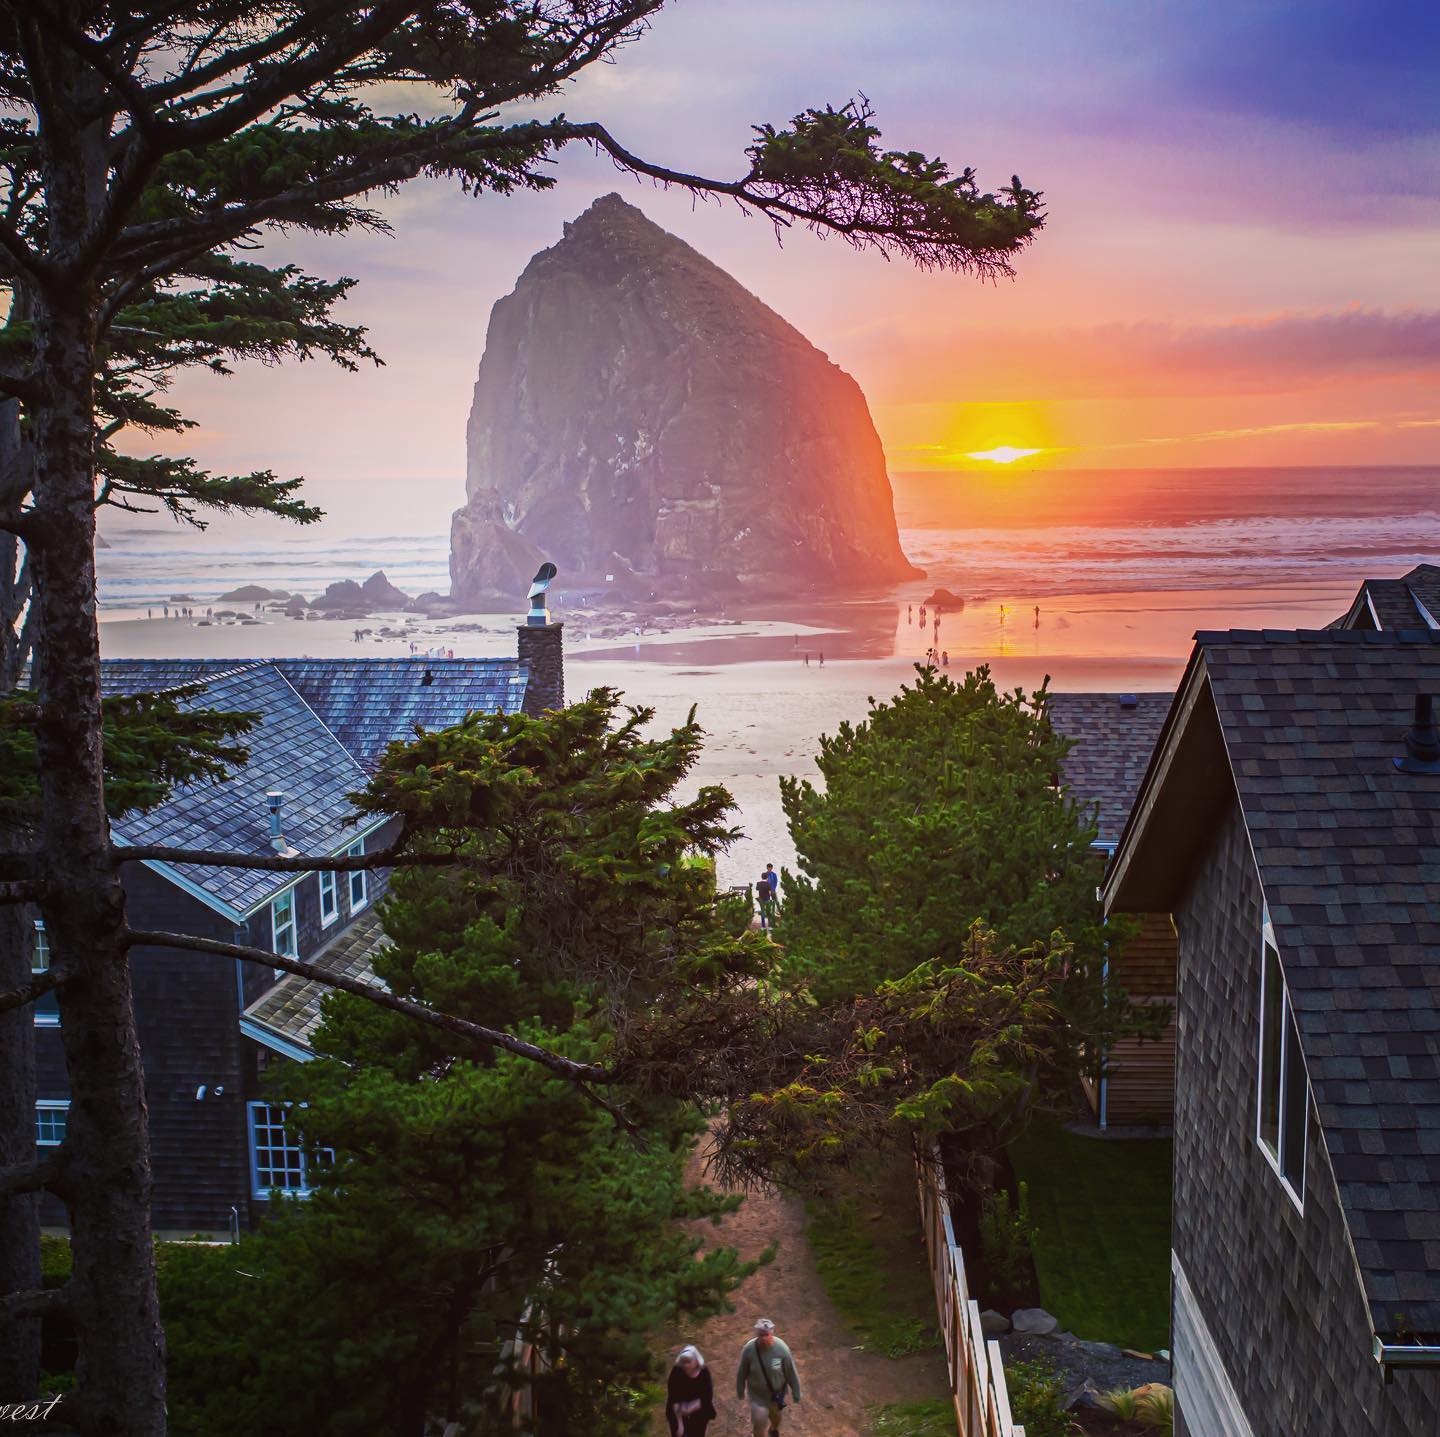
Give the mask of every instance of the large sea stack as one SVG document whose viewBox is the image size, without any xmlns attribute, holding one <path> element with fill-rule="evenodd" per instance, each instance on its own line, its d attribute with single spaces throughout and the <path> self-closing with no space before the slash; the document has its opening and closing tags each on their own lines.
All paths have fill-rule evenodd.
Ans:
<svg viewBox="0 0 1440 1437">
<path fill-rule="evenodd" d="M 453 597 L 463 603 L 516 594 L 542 557 L 556 561 L 567 585 L 613 582 L 636 597 L 712 593 L 726 589 L 773 593 L 882 584 L 916 574 L 900 549 L 884 456 L 863 395 L 854 380 L 725 272 L 613 193 L 598 200 L 527 265 L 514 290 L 493 307 L 468 426 L 467 504 L 454 517 L 450 560 Z"/>
</svg>

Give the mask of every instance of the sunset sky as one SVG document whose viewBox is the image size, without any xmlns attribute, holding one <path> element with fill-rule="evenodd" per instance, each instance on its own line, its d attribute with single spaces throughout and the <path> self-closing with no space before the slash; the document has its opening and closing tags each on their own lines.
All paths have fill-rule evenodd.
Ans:
<svg viewBox="0 0 1440 1437">
<path fill-rule="evenodd" d="M 579 148 L 566 154 L 546 195 L 469 199 L 442 182 L 420 182 L 384 204 L 395 236 L 275 242 L 272 255 L 361 280 L 343 317 L 367 325 L 387 367 L 353 377 L 320 365 L 244 368 L 231 380 L 186 376 L 173 398 L 200 426 L 187 448 L 216 469 L 270 468 L 320 479 L 453 479 L 462 497 L 465 421 L 490 305 L 510 289 L 527 259 L 598 195 L 614 189 L 730 271 L 861 382 L 895 471 L 982 465 L 965 454 L 1007 446 L 1043 451 L 1019 462 L 1082 468 L 1440 462 L 1440 10 L 1416 2 L 1037 0 L 1023 8 L 992 0 L 677 0 L 647 36 L 552 107 L 606 122 L 621 141 L 659 161 L 727 177 L 739 173 L 750 125 L 865 92 L 890 145 L 934 152 L 997 187 L 1014 172 L 1045 195 L 1050 220 L 1008 283 L 924 273 L 803 234 L 777 244 L 767 221 L 635 183 Z"/>
</svg>

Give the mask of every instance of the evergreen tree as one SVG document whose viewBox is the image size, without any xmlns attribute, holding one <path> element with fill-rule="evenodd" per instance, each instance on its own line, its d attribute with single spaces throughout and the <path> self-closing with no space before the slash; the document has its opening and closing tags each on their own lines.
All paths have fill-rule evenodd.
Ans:
<svg viewBox="0 0 1440 1437">
<path fill-rule="evenodd" d="M 17 401 L 33 461 L 0 474 L 0 530 L 21 541 L 32 587 L 25 613 L 37 670 L 35 736 L 43 792 L 34 845 L 0 857 L 7 898 L 39 902 L 64 976 L 57 989 L 71 1095 L 67 1140 L 53 1156 L 0 1168 L 0 1198 L 48 1187 L 69 1205 L 75 1262 L 69 1283 L 57 1292 L 17 1291 L 0 1298 L 0 1322 L 64 1307 L 74 1316 L 80 1352 L 70 1419 L 84 1431 L 149 1435 L 164 1431 L 164 1353 L 149 1232 L 150 1173 L 142 1077 L 132 1015 L 122 865 L 142 856 L 111 845 L 107 819 L 95 595 L 95 505 L 106 484 L 98 432 L 101 355 L 124 308 L 208 256 L 228 256 L 272 225 L 330 234 L 384 223 L 363 199 L 422 175 L 452 177 L 468 190 L 507 193 L 554 183 L 545 163 L 565 143 L 587 143 L 630 172 L 739 201 L 784 224 L 806 224 L 923 264 L 1000 274 L 1041 223 L 1038 197 L 1015 181 L 996 195 L 918 153 L 883 151 L 867 105 L 807 110 L 785 129 L 760 128 L 740 179 L 717 182 L 649 163 L 593 121 L 508 119 L 510 108 L 552 98 L 570 78 L 640 35 L 660 0 L 462 0 L 440 7 L 426 1 L 149 0 L 118 6 L 98 0 L 0 0 L 0 95 L 6 102 L 0 169 L 17 178 L 0 209 L 0 280 L 23 302 L 32 337 L 17 355 L 0 356 L 0 394 Z M 424 90 L 435 105 L 428 117 L 377 109 L 403 86 Z M 580 1080 L 580 1066 L 498 1033 L 495 1041 Z M 274 854 L 247 862 L 277 868 Z M 295 868 L 327 866 L 302 855 Z"/>
<path fill-rule="evenodd" d="M 1062 931 L 1080 963 L 1090 965 L 1100 957 L 1107 934 L 1096 890 L 1100 875 L 1093 816 L 1057 785 L 1068 742 L 1055 733 L 1044 714 L 1045 690 L 1001 692 L 984 666 L 956 682 L 932 668 L 917 666 L 917 678 L 892 700 L 871 703 L 866 719 L 822 738 L 816 761 L 824 785 L 782 776 L 781 799 L 798 857 L 798 873 L 784 875 L 784 908 L 777 929 L 790 957 L 824 998 L 861 994 L 932 959 L 952 961 L 963 951 L 976 920 L 991 926 L 1002 941 L 1022 948 Z"/>
<path fill-rule="evenodd" d="M 527 1060 L 456 1039 L 344 993 L 327 998 L 313 1062 L 282 1068 L 278 1093 L 334 1158 L 311 1167 L 317 1192 L 287 1206 L 234 1254 L 191 1262 L 193 1278 L 165 1283 L 173 1412 L 194 1437 L 249 1433 L 422 1434 L 427 1416 L 478 1423 L 466 1430 L 508 1431 L 492 1392 L 504 1345 L 519 1340 L 541 1358 L 534 1392 L 535 1432 L 623 1437 L 649 1428 L 645 1391 L 655 1376 L 648 1338 L 685 1315 L 708 1316 L 749 1269 L 723 1248 L 698 1257 L 675 1219 L 721 1215 L 736 1202 L 707 1191 L 687 1192 L 682 1167 L 704 1121 L 686 1096 L 608 1089 L 625 1127 L 569 1083 Z M 682 860 L 727 842 L 728 794 L 712 787 L 681 803 L 673 795 L 700 750 L 695 720 L 654 740 L 642 735 L 648 711 L 619 712 L 616 696 L 603 690 L 555 715 L 478 716 L 388 755 L 365 805 L 425 822 L 425 845 L 454 855 L 451 867 L 399 870 L 380 911 L 391 943 L 374 965 L 392 992 L 456 1015 L 503 1026 L 582 1062 L 603 1062 L 624 1039 L 628 1017 L 649 1010 L 659 987 L 697 982 L 709 971 L 751 972 L 768 945 L 729 936 L 704 873 Z"/>
</svg>

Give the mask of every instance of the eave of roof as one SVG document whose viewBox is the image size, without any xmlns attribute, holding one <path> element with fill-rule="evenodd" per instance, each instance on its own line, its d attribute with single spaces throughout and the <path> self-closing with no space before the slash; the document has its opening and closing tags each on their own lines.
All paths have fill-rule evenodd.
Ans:
<svg viewBox="0 0 1440 1437">
<path fill-rule="evenodd" d="M 311 1038 L 321 1022 L 321 1001 L 334 988 L 317 980 L 289 973 L 246 1008 L 241 1020 L 242 1033 L 291 1057 L 312 1055 Z M 387 986 L 374 974 L 373 959 L 388 943 L 379 914 L 370 907 L 307 960 L 312 967 L 327 973 L 355 979 L 382 990 Z"/>
</svg>

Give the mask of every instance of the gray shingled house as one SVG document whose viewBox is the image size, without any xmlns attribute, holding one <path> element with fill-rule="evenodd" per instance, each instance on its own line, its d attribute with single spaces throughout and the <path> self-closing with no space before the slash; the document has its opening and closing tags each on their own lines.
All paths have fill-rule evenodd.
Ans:
<svg viewBox="0 0 1440 1437">
<path fill-rule="evenodd" d="M 1092 806 L 1098 828 L 1095 847 L 1108 858 L 1113 853 L 1174 697 L 1170 692 L 1120 693 L 1054 693 L 1049 694 L 1045 708 L 1054 731 L 1074 741 L 1058 776 L 1075 799 Z M 1162 1127 L 1171 1123 L 1174 1099 L 1174 1021 L 1156 1040 L 1122 1039 L 1082 1080 L 1099 1128 Z M 1155 914 L 1144 917 L 1138 932 L 1110 961 L 1106 978 L 1137 1003 L 1174 1007 L 1177 942 L 1168 914 Z"/>
<path fill-rule="evenodd" d="M 1416 700 L 1440 692 L 1440 633 L 1427 627 L 1388 631 L 1233 631 L 1200 634 L 1104 886 L 1108 911 L 1172 914 L 1178 935 L 1172 1345 L 1180 1432 L 1195 1437 L 1427 1437 L 1440 1432 L 1440 738 Z"/>
<path fill-rule="evenodd" d="M 390 819 L 357 819 L 346 795 L 363 786 L 388 742 L 457 722 L 471 711 L 535 712 L 564 703 L 560 625 L 522 627 L 519 659 L 123 660 L 102 662 L 102 688 L 110 694 L 200 686 L 193 703 L 224 710 L 260 712 L 261 720 L 248 736 L 249 761 L 222 782 L 185 785 L 148 814 L 127 814 L 112 825 L 116 844 L 164 842 L 250 854 L 271 851 L 271 794 L 280 794 L 278 826 L 291 849 L 332 856 L 386 845 Z M 310 1057 L 309 1036 L 318 1022 L 322 985 L 253 964 L 173 949 L 132 949 L 136 1014 L 145 1072 L 154 1174 L 154 1226 L 162 1234 L 222 1233 L 253 1225 L 275 1191 L 306 1191 L 305 1159 L 279 1108 L 265 1101 L 261 1080 L 268 1064 Z M 269 949 L 363 978 L 373 977 L 370 960 L 383 937 L 374 905 L 386 882 L 383 872 L 289 874 L 150 862 L 124 866 L 128 910 L 135 927 L 197 935 Z M 38 1144 L 62 1142 L 69 1097 L 54 1001 L 37 1005 Z M 35 923 L 35 968 L 49 963 L 43 924 Z M 44 1222 L 63 1225 L 64 1207 L 47 1196 Z"/>
</svg>

